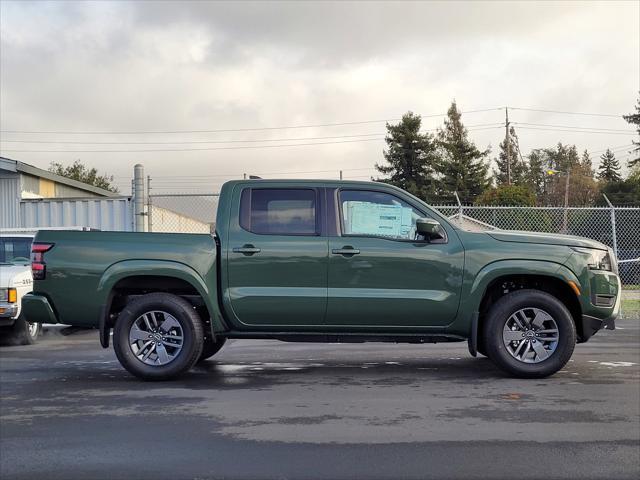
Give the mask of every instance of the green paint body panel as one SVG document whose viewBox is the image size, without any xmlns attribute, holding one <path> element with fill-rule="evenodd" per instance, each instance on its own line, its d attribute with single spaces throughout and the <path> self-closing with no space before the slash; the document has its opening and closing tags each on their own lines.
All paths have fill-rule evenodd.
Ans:
<svg viewBox="0 0 640 480">
<path fill-rule="evenodd" d="M 270 333 L 324 333 L 470 336 L 472 320 L 489 285 L 505 276 L 537 275 L 573 283 L 580 288 L 579 302 L 583 314 L 602 320 L 616 314 L 615 308 L 594 305 L 595 294 L 619 296 L 620 283 L 616 273 L 589 270 L 586 257 L 570 247 L 609 250 L 604 244 L 578 237 L 501 231 L 476 233 L 461 230 L 423 202 L 401 190 L 385 184 L 369 182 L 298 180 L 254 180 L 227 182 L 220 192 L 215 235 L 105 232 L 40 231 L 35 242 L 55 244 L 45 255 L 46 279 L 34 282 L 34 292 L 24 303 L 27 315 L 72 325 L 97 327 L 118 283 L 134 276 L 137 284 L 143 285 L 146 277 L 174 278 L 187 283 L 201 296 L 209 312 L 213 331 L 249 336 Z M 341 235 L 335 192 L 342 188 L 372 190 L 393 194 L 419 211 L 439 221 L 447 234 L 446 242 L 436 243 Z M 316 190 L 322 225 L 317 235 L 305 236 L 266 235 L 249 232 L 240 226 L 240 195 L 244 188 L 306 188 Z M 249 246 L 261 249 L 257 254 L 234 253 L 233 248 Z M 332 254 L 333 250 L 348 247 L 360 250 L 358 255 Z"/>
</svg>

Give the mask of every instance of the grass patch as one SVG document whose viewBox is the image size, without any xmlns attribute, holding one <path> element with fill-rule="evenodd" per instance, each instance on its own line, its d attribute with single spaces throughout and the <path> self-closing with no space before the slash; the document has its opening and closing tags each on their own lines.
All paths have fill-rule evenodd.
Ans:
<svg viewBox="0 0 640 480">
<path fill-rule="evenodd" d="M 623 299 L 621 304 L 621 308 L 624 313 L 640 313 L 640 300 L 636 299 Z"/>
</svg>

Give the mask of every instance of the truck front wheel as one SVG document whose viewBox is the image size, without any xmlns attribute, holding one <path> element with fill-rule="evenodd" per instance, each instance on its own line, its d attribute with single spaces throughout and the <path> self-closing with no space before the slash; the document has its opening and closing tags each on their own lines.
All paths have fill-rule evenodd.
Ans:
<svg viewBox="0 0 640 480">
<path fill-rule="evenodd" d="M 484 345 L 488 356 L 498 367 L 514 376 L 521 378 L 542 378 L 553 374 L 565 366 L 572 354 L 576 343 L 576 330 L 571 314 L 562 302 L 548 293 L 536 290 L 526 289 L 510 293 L 499 299 L 488 312 L 483 330 L 484 336 Z"/>
<path fill-rule="evenodd" d="M 151 293 L 142 296 L 128 304 L 120 314 L 115 325 L 113 339 L 115 353 L 122 366 L 133 375 L 145 380 L 166 380 L 174 378 L 191 368 L 199 358 L 203 349 L 203 328 L 201 320 L 194 308 L 185 300 L 175 295 L 163 293 Z"/>
<path fill-rule="evenodd" d="M 15 321 L 14 325 L 7 330 L 8 341 L 13 344 L 20 345 L 30 345 L 36 343 L 38 338 L 42 331 L 42 323 L 29 323 L 22 313 Z"/>
</svg>

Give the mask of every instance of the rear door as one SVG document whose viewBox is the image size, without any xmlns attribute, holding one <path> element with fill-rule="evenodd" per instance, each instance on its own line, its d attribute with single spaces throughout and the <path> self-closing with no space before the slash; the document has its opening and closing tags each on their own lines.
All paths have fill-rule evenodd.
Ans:
<svg viewBox="0 0 640 480">
<path fill-rule="evenodd" d="M 248 186 L 241 184 L 234 190 L 227 248 L 228 287 L 225 293 L 225 300 L 230 304 L 235 320 L 245 325 L 260 326 L 284 326 L 288 328 L 318 326 L 323 323 L 326 310 L 327 288 L 328 241 L 323 225 L 324 189 L 313 187 Z"/>
<path fill-rule="evenodd" d="M 443 224 L 447 232 L 447 238 L 431 243 L 416 235 L 415 225 L 418 218 L 430 216 L 428 209 L 410 203 L 410 198 L 401 198 L 400 194 L 372 189 L 342 189 L 329 196 L 335 209 L 328 225 L 335 224 L 336 235 L 329 238 L 329 284 L 327 318 L 327 326 L 380 327 L 385 329 L 401 327 L 437 327 L 447 325 L 455 319 L 460 299 L 464 262 L 464 251 L 461 243 L 451 226 Z"/>
</svg>

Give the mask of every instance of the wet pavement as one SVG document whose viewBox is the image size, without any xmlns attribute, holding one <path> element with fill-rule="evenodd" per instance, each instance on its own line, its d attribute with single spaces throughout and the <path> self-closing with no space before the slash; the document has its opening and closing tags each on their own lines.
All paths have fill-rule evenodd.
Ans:
<svg viewBox="0 0 640 480">
<path fill-rule="evenodd" d="M 291 344 L 262 340 L 229 342 L 220 353 L 179 380 L 162 383 L 146 383 L 133 378 L 120 367 L 112 350 L 100 349 L 96 331 L 60 335 L 61 329 L 50 328 L 37 346 L 0 348 L 0 479 L 145 478 L 162 479 L 435 478 L 639 478 L 640 469 L 640 319 L 619 320 L 617 331 L 602 331 L 586 344 L 578 345 L 568 366 L 549 380 L 519 380 L 506 377 L 485 358 L 470 358 L 465 343 L 427 345 L 361 344 Z"/>
</svg>

